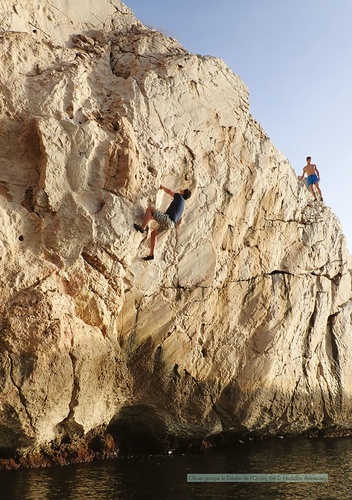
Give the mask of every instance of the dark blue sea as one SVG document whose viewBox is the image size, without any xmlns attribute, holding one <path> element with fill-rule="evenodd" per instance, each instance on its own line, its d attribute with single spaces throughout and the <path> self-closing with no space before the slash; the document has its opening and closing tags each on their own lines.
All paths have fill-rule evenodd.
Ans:
<svg viewBox="0 0 352 500">
<path fill-rule="evenodd" d="M 247 499 L 306 499 L 313 500 L 352 499 L 352 438 L 302 438 L 296 439 L 276 438 L 271 440 L 238 442 L 227 450 L 209 449 L 197 454 L 174 454 L 170 452 L 164 455 L 132 456 L 87 464 L 51 468 L 10 471 L 0 471 L 0 500 L 115 500 L 142 499 L 146 500 Z M 304 478 L 309 474 L 320 478 L 326 473 L 327 482 L 287 482 L 287 477 Z M 227 477 L 233 478 L 240 474 L 255 478 L 253 482 L 223 482 Z M 188 474 L 197 477 L 207 474 L 207 478 L 213 479 L 217 482 L 191 482 L 186 478 Z M 281 474 L 286 479 L 278 482 L 270 482 L 274 474 Z M 269 482 L 258 482 L 258 474 L 265 474 Z"/>
</svg>

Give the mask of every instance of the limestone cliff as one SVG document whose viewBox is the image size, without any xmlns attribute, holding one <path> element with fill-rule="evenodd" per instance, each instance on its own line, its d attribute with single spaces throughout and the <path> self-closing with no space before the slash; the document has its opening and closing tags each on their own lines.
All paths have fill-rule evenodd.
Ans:
<svg viewBox="0 0 352 500">
<path fill-rule="evenodd" d="M 351 362 L 352 342 L 351 262 L 339 221 L 326 205 L 314 202 L 286 159 L 250 114 L 247 86 L 219 59 L 188 53 L 178 42 L 142 25 L 119 0 L 80 2 L 30 0 L 25 7 L 6 0 L 0 6 L 2 76 L 0 84 L 0 269 L 0 459 L 50 448 L 60 450 L 98 432 L 100 443 L 84 449 L 92 455 L 104 446 L 113 451 L 140 436 L 153 442 L 168 443 L 191 439 L 205 439 L 223 432 L 252 432 L 265 435 L 302 433 L 308 431 L 347 431 L 351 428 L 352 394 Z M 140 258 L 148 254 L 148 238 L 132 229 L 150 202 L 164 210 L 170 199 L 157 188 L 161 183 L 176 191 L 187 186 L 193 191 L 180 226 L 159 238 L 154 262 L 145 262 Z"/>
</svg>

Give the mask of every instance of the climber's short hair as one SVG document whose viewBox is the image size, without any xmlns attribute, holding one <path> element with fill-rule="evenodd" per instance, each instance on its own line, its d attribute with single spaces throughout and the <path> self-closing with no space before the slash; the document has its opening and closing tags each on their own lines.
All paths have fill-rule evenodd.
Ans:
<svg viewBox="0 0 352 500">
<path fill-rule="evenodd" d="M 190 198 L 192 193 L 191 192 L 189 189 L 185 189 L 183 192 L 183 193 L 182 197 L 186 200 Z"/>
</svg>

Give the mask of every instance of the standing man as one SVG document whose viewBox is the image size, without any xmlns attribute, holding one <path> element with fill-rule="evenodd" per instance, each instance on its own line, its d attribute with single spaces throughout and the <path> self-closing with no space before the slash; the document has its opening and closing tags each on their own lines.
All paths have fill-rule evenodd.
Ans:
<svg viewBox="0 0 352 500">
<path fill-rule="evenodd" d="M 180 191 L 180 193 L 175 193 L 164 186 L 160 185 L 160 189 L 161 189 L 173 198 L 173 200 L 165 213 L 158 210 L 152 206 L 148 207 L 145 213 L 142 225 L 134 224 L 134 228 L 143 234 L 147 229 L 148 224 L 151 219 L 153 219 L 160 225 L 151 232 L 150 249 L 150 255 L 144 258 L 144 260 L 154 260 L 154 255 L 155 241 L 158 234 L 160 232 L 171 229 L 180 221 L 182 214 L 184 210 L 185 200 L 189 199 L 191 195 L 191 191 L 187 189 Z"/>
<path fill-rule="evenodd" d="M 307 176 L 307 182 L 308 188 L 314 196 L 314 202 L 317 198 L 315 191 L 316 188 L 322 202 L 323 200 L 322 194 L 319 186 L 320 176 L 319 172 L 316 165 L 311 163 L 311 157 L 309 156 L 306 158 L 307 164 L 304 168 L 303 166 L 303 171 L 302 176 L 298 176 L 299 180 L 303 180 L 306 174 Z"/>
</svg>

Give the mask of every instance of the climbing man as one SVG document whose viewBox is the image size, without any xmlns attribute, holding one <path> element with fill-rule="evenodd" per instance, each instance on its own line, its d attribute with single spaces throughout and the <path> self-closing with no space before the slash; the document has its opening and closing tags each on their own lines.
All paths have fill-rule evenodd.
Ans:
<svg viewBox="0 0 352 500">
<path fill-rule="evenodd" d="M 316 165 L 311 163 L 311 157 L 309 156 L 306 158 L 307 164 L 304 168 L 303 166 L 303 171 L 302 176 L 298 176 L 299 180 L 303 180 L 306 174 L 307 176 L 307 182 L 308 188 L 311 192 L 314 198 L 314 201 L 316 201 L 317 197 L 315 190 L 316 189 L 320 197 L 321 201 L 323 201 L 322 193 L 319 186 L 320 176 L 319 172 Z"/>
<path fill-rule="evenodd" d="M 148 230 L 148 224 L 152 218 L 159 224 L 158 227 L 151 232 L 150 247 L 150 254 L 143 260 L 154 260 L 154 255 L 155 243 L 158 233 L 167 230 L 174 228 L 176 224 L 180 221 L 182 214 L 184 210 L 185 200 L 189 199 L 191 195 L 191 191 L 189 189 L 185 189 L 176 194 L 165 186 L 159 185 L 162 190 L 173 198 L 173 200 L 164 214 L 152 206 L 148 207 L 145 213 L 142 225 L 134 224 L 134 228 L 138 231 L 142 233 Z"/>
</svg>

